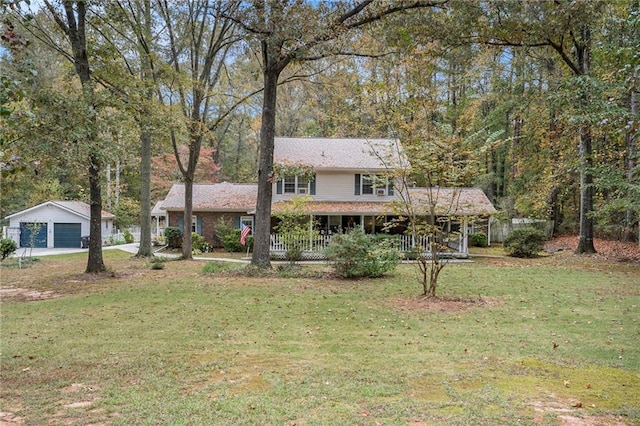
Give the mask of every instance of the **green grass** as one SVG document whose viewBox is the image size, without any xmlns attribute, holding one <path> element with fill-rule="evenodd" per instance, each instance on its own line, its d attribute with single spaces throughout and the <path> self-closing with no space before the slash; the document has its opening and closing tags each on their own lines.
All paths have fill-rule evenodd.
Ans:
<svg viewBox="0 0 640 426">
<path fill-rule="evenodd" d="M 22 416 L 24 424 L 246 424 L 306 425 L 377 424 L 557 424 L 560 413 L 553 407 L 564 406 L 576 417 L 597 416 L 604 421 L 618 416 L 628 424 L 640 424 L 640 268 L 636 265 L 587 264 L 568 267 L 550 257 L 532 260 L 480 260 L 470 264 L 451 264 L 443 270 L 439 294 L 448 298 L 432 304 L 415 297 L 420 292 L 411 266 L 402 265 L 393 276 L 377 280 L 342 281 L 322 278 L 318 274 L 245 278 L 215 263 L 175 261 L 158 271 L 117 251 L 107 251 L 104 259 L 113 272 L 98 279 L 81 275 L 87 255 L 47 257 L 25 269 L 0 268 L 1 285 L 56 292 L 60 297 L 32 302 L 16 296 L 2 298 L 0 411 Z"/>
</svg>

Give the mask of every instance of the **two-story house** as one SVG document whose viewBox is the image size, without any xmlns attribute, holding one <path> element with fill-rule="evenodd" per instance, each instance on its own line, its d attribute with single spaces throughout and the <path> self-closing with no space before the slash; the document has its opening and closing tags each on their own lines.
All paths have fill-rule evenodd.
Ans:
<svg viewBox="0 0 640 426">
<path fill-rule="evenodd" d="M 495 209 L 482 190 L 475 188 L 408 188 L 409 197 L 401 195 L 402 186 L 399 181 L 394 181 L 393 171 L 409 165 L 398 141 L 390 139 L 275 138 L 274 165 L 278 174 L 273 183 L 272 212 L 281 211 L 292 198 L 298 196 L 308 196 L 309 200 L 304 206 L 319 234 L 326 236 L 355 227 L 361 227 L 368 233 L 390 232 L 384 229 L 384 224 L 397 215 L 391 202 L 410 199 L 426 208 L 431 200 L 436 203 L 436 211 L 439 216 L 474 217 L 487 217 L 495 213 Z M 215 244 L 214 227 L 221 217 L 239 227 L 244 224 L 254 229 L 254 214 L 258 190 L 256 184 L 223 183 L 212 184 L 194 184 L 193 229 Z M 166 222 L 171 226 L 182 227 L 184 207 L 184 184 L 174 184 L 164 200 L 160 201 L 154 211 L 157 216 L 166 215 Z M 457 251 L 466 254 L 466 234 L 468 227 L 466 220 L 455 226 L 464 225 Z M 276 219 L 272 219 L 271 228 L 276 224 Z M 402 232 L 401 227 L 394 232 Z"/>
<path fill-rule="evenodd" d="M 311 138 L 275 138 L 274 163 L 280 165 L 286 170 L 287 165 L 301 166 L 312 171 L 313 175 L 300 177 L 292 175 L 278 176 L 273 193 L 273 208 L 276 212 L 282 203 L 295 196 L 307 194 L 313 199 L 306 207 L 310 215 L 314 216 L 316 225 L 322 233 L 330 233 L 355 227 L 363 227 L 367 233 L 381 232 L 387 216 L 393 213 L 390 202 L 399 199 L 391 173 L 399 167 L 404 167 L 408 165 L 397 140 L 385 139 L 333 139 Z"/>
</svg>

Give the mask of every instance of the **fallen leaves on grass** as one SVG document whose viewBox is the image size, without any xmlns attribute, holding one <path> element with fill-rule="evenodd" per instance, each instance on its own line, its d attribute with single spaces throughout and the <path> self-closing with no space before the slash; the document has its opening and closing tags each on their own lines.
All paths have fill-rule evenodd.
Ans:
<svg viewBox="0 0 640 426">
<path fill-rule="evenodd" d="M 608 240 L 596 238 L 593 243 L 597 253 L 592 255 L 586 255 L 595 260 L 617 262 L 640 263 L 640 248 L 637 242 L 628 242 Z M 574 252 L 578 244 L 578 236 L 563 236 L 556 237 L 548 241 L 545 245 L 545 250 L 550 253 L 562 251 Z"/>
</svg>

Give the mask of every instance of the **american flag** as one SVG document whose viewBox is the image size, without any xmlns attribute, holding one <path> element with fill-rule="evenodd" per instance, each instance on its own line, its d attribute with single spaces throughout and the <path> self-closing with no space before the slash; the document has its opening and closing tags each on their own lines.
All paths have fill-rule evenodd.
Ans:
<svg viewBox="0 0 640 426">
<path fill-rule="evenodd" d="M 242 222 L 241 227 L 240 244 L 244 246 L 246 243 L 246 238 L 251 232 L 251 228 L 243 223 Z"/>
</svg>

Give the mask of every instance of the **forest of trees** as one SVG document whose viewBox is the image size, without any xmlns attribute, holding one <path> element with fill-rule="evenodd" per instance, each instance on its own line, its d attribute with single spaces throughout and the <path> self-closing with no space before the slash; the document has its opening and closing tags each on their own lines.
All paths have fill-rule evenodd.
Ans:
<svg viewBox="0 0 640 426">
<path fill-rule="evenodd" d="M 274 135 L 285 136 L 398 138 L 412 157 L 430 170 L 414 167 L 416 184 L 481 186 L 505 218 L 522 216 L 554 220 L 554 232 L 580 234 L 579 253 L 593 252 L 593 236 L 637 240 L 640 211 L 640 178 L 637 141 L 640 58 L 640 2 L 636 0 L 575 2 L 567 0 L 513 1 L 301 1 L 287 0 L 223 1 L 109 0 L 84 2 L 44 0 L 40 2 L 2 1 L 0 64 L 0 166 L 2 170 L 1 217 L 50 199 L 84 200 L 116 213 L 118 226 L 141 224 L 146 229 L 151 204 L 164 196 L 172 182 L 268 182 L 270 171 L 268 149 Z M 88 272 L 103 269 L 103 265 L 88 265 Z"/>
</svg>

